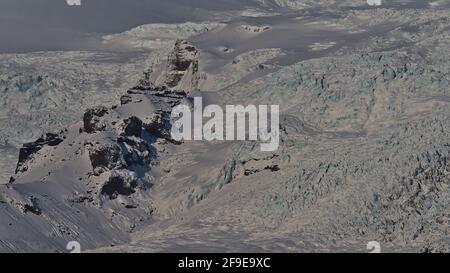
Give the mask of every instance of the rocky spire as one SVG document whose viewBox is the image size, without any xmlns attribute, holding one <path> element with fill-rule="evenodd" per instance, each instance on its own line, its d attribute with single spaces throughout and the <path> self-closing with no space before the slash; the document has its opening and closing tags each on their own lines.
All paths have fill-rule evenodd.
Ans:
<svg viewBox="0 0 450 273">
<path fill-rule="evenodd" d="M 165 71 L 160 81 L 160 85 L 165 85 L 173 90 L 180 90 L 191 91 L 197 89 L 198 81 L 197 72 L 198 74 L 198 61 L 199 53 L 198 49 L 185 40 L 178 39 L 175 44 L 173 51 L 169 54 Z"/>
</svg>

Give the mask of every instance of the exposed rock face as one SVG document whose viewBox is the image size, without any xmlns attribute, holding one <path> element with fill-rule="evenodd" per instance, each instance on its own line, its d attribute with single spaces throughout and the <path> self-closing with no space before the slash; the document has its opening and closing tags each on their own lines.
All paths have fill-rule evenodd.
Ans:
<svg viewBox="0 0 450 273">
<path fill-rule="evenodd" d="M 166 89 L 158 90 L 142 90 L 142 84 L 128 91 L 129 102 L 135 103 L 137 108 L 143 102 L 143 98 L 148 97 L 153 104 L 158 107 L 155 113 L 149 113 L 149 115 L 144 117 L 144 122 L 139 117 L 132 115 L 122 120 L 117 121 L 112 109 L 100 107 L 89 109 L 84 116 L 84 126 L 86 133 L 95 134 L 103 131 L 112 133 L 118 136 L 114 141 L 105 143 L 89 141 L 85 144 L 88 148 L 89 157 L 94 175 L 97 176 L 109 171 L 124 171 L 135 166 L 141 166 L 147 168 L 152 164 L 152 160 L 156 158 L 156 152 L 152 144 L 156 139 L 161 138 L 172 142 L 170 133 L 171 125 L 171 120 L 170 115 L 172 107 L 180 103 L 186 99 L 186 94 L 182 91 L 170 91 Z"/>
<path fill-rule="evenodd" d="M 155 113 L 150 119 L 150 120 L 143 124 L 145 130 L 156 136 L 167 140 L 172 141 L 172 139 L 170 133 L 171 126 L 171 122 L 167 115 L 165 115 L 161 113 Z"/>
<path fill-rule="evenodd" d="M 134 88 L 144 90 L 155 89 L 156 87 L 152 81 L 151 78 L 152 71 L 151 70 L 147 70 L 149 71 L 144 72 L 144 76 L 143 78 L 139 80 L 138 85 Z"/>
<path fill-rule="evenodd" d="M 108 180 L 104 183 L 101 189 L 101 194 L 106 195 L 111 199 L 116 199 L 118 195 L 123 195 L 128 196 L 135 193 L 135 189 L 138 185 L 138 179 L 135 173 L 125 170 L 121 170 L 119 171 L 113 171 L 110 176 Z"/>
<path fill-rule="evenodd" d="M 268 26 L 261 26 L 247 25 L 243 25 L 242 27 L 241 25 L 241 30 L 248 32 L 258 33 L 267 31 L 271 28 Z"/>
<path fill-rule="evenodd" d="M 119 137 L 117 141 L 122 153 L 124 161 L 125 161 L 127 166 L 131 167 L 135 165 L 142 166 L 147 166 L 152 163 L 152 159 L 156 159 L 156 153 L 153 147 L 148 142 L 141 138 L 135 137 Z"/>
<path fill-rule="evenodd" d="M 169 56 L 167 61 L 167 65 L 166 72 L 163 76 L 162 84 L 166 85 L 170 88 L 176 90 L 174 89 L 186 90 L 195 89 L 198 83 L 197 75 L 198 69 L 198 51 L 195 47 L 184 40 L 177 40 L 174 48 L 172 52 Z"/>
<path fill-rule="evenodd" d="M 177 40 L 173 52 L 169 56 L 168 60 L 169 68 L 173 71 L 178 71 L 182 72 L 187 70 L 195 60 L 197 56 L 198 51 L 195 47 L 184 40 Z"/>
<path fill-rule="evenodd" d="M 27 163 L 33 156 L 35 154 L 45 146 L 56 146 L 62 142 L 63 138 L 56 134 L 51 133 L 47 133 L 34 142 L 25 144 L 23 146 L 20 150 L 18 163 L 16 169 L 16 174 L 24 172 L 27 170 Z"/>
<path fill-rule="evenodd" d="M 143 125 L 142 121 L 138 118 L 134 116 L 131 117 L 124 120 L 120 127 L 121 130 L 120 135 L 127 136 L 133 136 L 138 137 L 141 135 L 142 129 L 142 125 Z"/>
<path fill-rule="evenodd" d="M 123 95 L 122 97 L 121 95 L 120 102 L 121 100 L 121 105 L 124 105 L 129 103 L 132 102 L 132 99 L 130 95 Z"/>
<path fill-rule="evenodd" d="M 89 156 L 94 173 L 98 175 L 99 174 L 106 170 L 112 170 L 118 168 L 120 168 L 124 166 L 121 156 L 121 152 L 120 148 L 116 145 L 112 144 L 100 144 L 93 147 L 89 148 Z"/>
<path fill-rule="evenodd" d="M 39 199 L 32 197 L 30 197 L 29 204 L 24 204 L 23 207 L 23 212 L 26 213 L 32 213 L 36 215 L 41 215 L 42 211 L 43 210 L 39 207 L 38 200 Z"/>
<path fill-rule="evenodd" d="M 101 118 L 103 117 L 108 113 L 108 109 L 105 107 L 98 107 L 90 109 L 84 114 L 83 118 L 84 126 L 84 130 L 88 133 L 93 133 L 97 131 L 101 131 L 105 129 L 106 127 L 106 122 Z"/>
</svg>

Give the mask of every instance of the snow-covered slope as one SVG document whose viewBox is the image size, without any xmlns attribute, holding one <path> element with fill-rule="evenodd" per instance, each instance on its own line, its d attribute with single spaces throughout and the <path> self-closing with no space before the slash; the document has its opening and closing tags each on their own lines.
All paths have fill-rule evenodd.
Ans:
<svg viewBox="0 0 450 273">
<path fill-rule="evenodd" d="M 116 85 L 107 80 L 106 89 L 80 88 L 85 97 L 82 104 L 69 84 L 63 84 L 69 91 L 51 88 L 52 81 L 43 77 L 18 76 L 7 82 L 6 98 L 24 115 L 37 106 L 21 109 L 20 89 L 26 94 L 49 94 L 41 100 L 33 97 L 31 105 L 40 105 L 52 115 L 50 120 L 61 120 L 77 108 L 78 114 L 63 122 L 50 122 L 49 132 L 41 137 L 32 135 L 33 141 L 21 147 L 16 173 L 8 185 L 0 186 L 0 251 L 65 251 L 66 242 L 77 240 L 85 251 L 139 252 L 223 251 L 366 251 L 367 241 L 381 241 L 384 251 L 448 251 L 450 210 L 450 99 L 449 20 L 447 7 L 419 6 L 417 0 L 398 8 L 395 1 L 381 8 L 368 7 L 358 1 L 344 1 L 328 7 L 289 9 L 280 8 L 271 1 L 264 1 L 265 10 L 254 11 L 246 16 L 230 17 L 227 22 L 189 23 L 174 26 L 151 24 L 123 33 L 105 37 L 105 43 L 127 43 L 127 49 L 165 47 L 153 57 L 124 61 L 132 67 L 103 66 L 87 71 L 111 71 L 97 74 L 90 79 L 114 77 Z M 168 132 L 172 123 L 167 114 L 178 103 L 189 103 L 193 95 L 202 95 L 205 102 L 224 104 L 279 104 L 281 111 L 281 141 L 279 150 L 263 154 L 255 142 L 172 141 Z M 67 79 L 67 68 L 62 63 L 51 71 L 55 78 Z M 11 145 L 1 145 L 2 149 L 15 153 Z M 71 78 L 82 78 L 81 67 Z M 60 98 L 67 92 L 72 105 Z M 139 79 L 136 87 L 122 86 Z M 92 108 L 96 97 L 103 105 Z M 14 114 L 6 119 L 14 126 Z M 23 64 L 8 72 L 25 69 Z M 43 119 L 28 120 L 31 125 Z M 54 97 L 57 105 L 47 104 Z M 307 6 L 314 1 L 300 1 Z M 3 64 L 14 63 L 14 57 Z M 52 61 L 64 59 L 62 54 Z"/>
</svg>

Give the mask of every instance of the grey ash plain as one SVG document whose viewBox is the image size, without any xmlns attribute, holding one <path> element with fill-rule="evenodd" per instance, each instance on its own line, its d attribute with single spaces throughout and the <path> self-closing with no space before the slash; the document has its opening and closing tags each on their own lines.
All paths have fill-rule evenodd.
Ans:
<svg viewBox="0 0 450 273">
<path fill-rule="evenodd" d="M 83 7 L 69 8 L 64 2 L 15 0 L 0 2 L 0 51 L 0 223 L 0 252 L 65 252 L 68 241 L 79 241 L 84 252 L 364 252 L 369 241 L 379 241 L 384 252 L 450 252 L 450 88 L 450 8 L 449 1 L 384 1 L 381 7 L 370 7 L 363 1 L 257 1 L 163 1 L 84 1 Z M 202 95 L 207 102 L 223 104 L 280 104 L 281 113 L 281 148 L 273 153 L 262 153 L 255 142 L 174 142 L 170 136 L 170 108 L 180 103 L 188 103 L 193 95 Z"/>
</svg>

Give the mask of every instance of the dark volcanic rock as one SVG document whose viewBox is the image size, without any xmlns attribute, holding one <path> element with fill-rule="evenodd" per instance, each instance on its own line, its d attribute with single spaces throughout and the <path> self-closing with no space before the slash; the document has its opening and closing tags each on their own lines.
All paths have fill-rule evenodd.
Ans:
<svg viewBox="0 0 450 273">
<path fill-rule="evenodd" d="M 34 142 L 30 143 L 24 144 L 19 153 L 19 158 L 15 173 L 17 174 L 25 171 L 28 169 L 26 163 L 30 160 L 33 155 L 46 146 L 55 146 L 59 144 L 63 141 L 63 138 L 56 134 L 51 133 L 47 133 Z"/>
<path fill-rule="evenodd" d="M 120 98 L 121 104 L 121 105 L 125 105 L 131 102 L 132 102 L 132 97 L 129 95 L 124 95 Z"/>
<path fill-rule="evenodd" d="M 144 71 L 144 76 L 143 78 L 139 80 L 138 85 L 134 88 L 140 90 L 145 90 L 154 89 L 155 87 L 154 83 L 150 80 L 152 71 L 150 70 L 145 72 Z"/>
<path fill-rule="evenodd" d="M 135 189 L 138 185 L 138 179 L 134 173 L 126 170 L 121 171 L 113 171 L 110 176 L 108 180 L 104 184 L 101 189 L 101 194 L 107 196 L 111 199 L 116 199 L 118 195 L 123 195 L 128 196 L 135 193 Z"/>
<path fill-rule="evenodd" d="M 142 129 L 142 121 L 138 118 L 134 116 L 124 120 L 122 126 L 120 135 L 125 136 L 134 136 L 138 137 L 141 135 Z"/>
<path fill-rule="evenodd" d="M 95 174 L 99 174 L 103 169 L 111 170 L 117 168 L 123 167 L 123 163 L 122 161 L 120 148 L 116 145 L 110 144 L 103 144 L 105 145 L 100 145 L 89 149 L 89 157 Z"/>
<path fill-rule="evenodd" d="M 150 164 L 152 159 L 156 157 L 155 148 L 146 141 L 140 138 L 136 137 L 119 137 L 117 141 L 120 147 L 123 158 L 128 166 L 136 165 L 140 165 L 142 166 Z"/>
<path fill-rule="evenodd" d="M 106 124 L 101 118 L 108 113 L 108 109 L 105 107 L 98 107 L 87 110 L 83 117 L 84 126 L 84 130 L 88 133 L 93 133 L 97 131 L 101 131 L 105 129 L 106 128 Z"/>
<path fill-rule="evenodd" d="M 175 49 L 169 57 L 169 63 L 174 70 L 181 71 L 186 71 L 192 63 L 193 62 L 193 58 L 197 53 L 197 49 L 186 41 L 184 40 L 177 40 L 175 45 Z"/>
<path fill-rule="evenodd" d="M 168 62 L 167 73 L 164 82 L 167 86 L 171 88 L 177 86 L 180 82 L 183 77 L 186 73 L 191 67 L 194 71 L 198 71 L 198 51 L 195 47 L 184 40 L 177 40 L 173 52 L 169 55 Z"/>
<path fill-rule="evenodd" d="M 32 197 L 30 199 L 31 204 L 25 204 L 23 207 L 23 211 L 24 213 L 28 213 L 28 212 L 32 213 L 36 215 L 40 215 L 42 214 L 42 210 L 39 206 L 38 201 L 36 198 Z"/>
<path fill-rule="evenodd" d="M 144 123 L 143 128 L 144 126 L 144 130 L 158 138 L 162 138 L 168 140 L 172 139 L 171 138 L 170 130 L 171 128 L 170 120 L 167 116 L 160 113 L 155 113 L 148 122 Z"/>
</svg>

